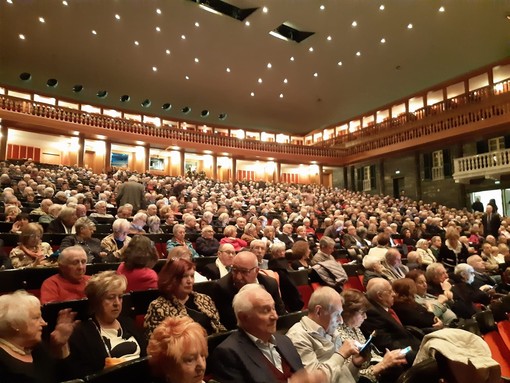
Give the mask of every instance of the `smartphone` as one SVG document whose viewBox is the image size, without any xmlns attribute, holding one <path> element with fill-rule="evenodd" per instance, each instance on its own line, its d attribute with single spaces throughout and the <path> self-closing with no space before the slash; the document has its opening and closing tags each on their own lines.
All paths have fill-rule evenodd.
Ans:
<svg viewBox="0 0 510 383">
<path fill-rule="evenodd" d="M 411 347 L 409 346 L 408 346 L 405 348 L 400 350 L 400 354 L 403 355 L 405 355 L 411 351 Z"/>
<path fill-rule="evenodd" d="M 359 349 L 359 353 L 363 353 L 364 351 L 368 349 L 372 342 L 373 338 L 375 335 L 375 329 L 370 335 L 368 339 L 364 344 L 360 344 Z"/>
</svg>

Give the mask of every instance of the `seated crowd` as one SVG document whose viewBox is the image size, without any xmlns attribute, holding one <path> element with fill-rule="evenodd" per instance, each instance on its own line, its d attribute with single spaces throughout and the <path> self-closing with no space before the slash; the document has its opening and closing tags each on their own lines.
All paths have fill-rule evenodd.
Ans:
<svg viewBox="0 0 510 383">
<path fill-rule="evenodd" d="M 87 169 L 57 166 L 41 166 L 28 162 L 21 164 L 0 163 L 4 233 L 0 235 L 2 241 L 17 235 L 17 246 L 2 245 L 1 260 L 2 269 L 55 268 L 55 274 L 44 280 L 35 296 L 22 291 L 0 296 L 0 382 L 51 382 L 86 377 L 118 363 L 149 356 L 155 382 L 202 382 L 206 372 L 206 359 L 211 351 L 210 377 L 219 382 L 393 382 L 412 365 L 424 335 L 446 328 L 455 328 L 478 311 L 510 293 L 509 221 L 498 214 L 494 203 L 487 206 L 486 212 L 471 212 L 423 202 L 308 185 L 259 182 L 223 182 L 197 177 L 159 177 L 148 174 L 134 174 L 119 170 L 97 175 Z M 61 311 L 48 339 L 41 340 L 44 325 L 40 304 L 86 299 L 91 317 L 79 323 L 69 308 Z M 124 313 L 123 304 L 127 292 L 156 292 L 144 313 L 143 328 Z M 308 308 L 284 336 L 277 328 L 277 317 Z M 349 276 L 343 265 L 352 263 L 363 276 L 359 290 L 348 287 Z M 310 297 L 303 296 L 295 279 L 296 272 L 308 274 L 306 285 L 314 287 Z M 87 264 L 112 265 L 113 270 L 87 275 Z M 228 335 L 221 344 L 208 351 L 206 336 Z M 372 335 L 374 347 L 360 347 Z M 207 263 L 198 268 L 201 257 L 207 257 Z M 152 267 L 164 263 L 158 274 Z"/>
</svg>

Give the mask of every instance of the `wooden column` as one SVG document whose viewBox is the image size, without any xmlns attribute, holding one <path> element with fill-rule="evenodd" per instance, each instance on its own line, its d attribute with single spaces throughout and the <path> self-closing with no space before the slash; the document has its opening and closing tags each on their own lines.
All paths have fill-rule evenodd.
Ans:
<svg viewBox="0 0 510 383">
<path fill-rule="evenodd" d="M 78 142 L 79 146 L 77 156 L 78 162 L 78 166 L 80 167 L 84 167 L 85 144 L 85 139 L 83 134 L 81 133 L 80 132 Z"/>
<path fill-rule="evenodd" d="M 150 146 L 151 145 L 147 144 L 144 146 L 145 162 L 144 161 L 145 166 L 144 171 L 147 172 L 151 171 L 150 170 Z"/>
<path fill-rule="evenodd" d="M 185 152 L 186 151 L 182 150 L 180 152 L 180 175 L 183 176 L 185 175 Z"/>
<path fill-rule="evenodd" d="M 212 178 L 215 180 L 219 179 L 218 178 L 218 170 L 217 161 L 217 157 L 216 155 L 212 155 L 212 168 L 213 166 Z"/>
<path fill-rule="evenodd" d="M 232 182 L 236 182 L 237 176 L 237 161 L 236 157 L 232 157 Z"/>
<path fill-rule="evenodd" d="M 4 161 L 5 160 L 7 159 L 7 145 L 8 133 L 8 129 L 4 122 L 1 121 L 1 118 L 0 120 L 0 136 L 1 134 L 0 143 L 0 160 Z"/>
<path fill-rule="evenodd" d="M 106 142 L 105 140 L 105 151 L 104 164 L 105 172 L 107 172 L 110 170 L 111 166 L 111 143 L 108 139 Z"/>
</svg>

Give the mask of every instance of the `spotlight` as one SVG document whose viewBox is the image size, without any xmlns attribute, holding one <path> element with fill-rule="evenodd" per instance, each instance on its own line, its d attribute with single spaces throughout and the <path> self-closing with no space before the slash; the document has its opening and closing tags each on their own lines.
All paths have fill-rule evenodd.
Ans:
<svg viewBox="0 0 510 383">
<path fill-rule="evenodd" d="M 172 107 L 173 106 L 169 103 L 166 103 L 162 105 L 162 109 L 166 111 L 170 110 Z"/>
<path fill-rule="evenodd" d="M 75 85 L 74 85 L 72 89 L 74 93 L 78 93 L 82 91 L 83 89 L 83 85 L 77 84 Z"/>
<path fill-rule="evenodd" d="M 123 95 L 120 97 L 120 101 L 123 102 L 129 102 L 130 100 L 130 96 L 128 95 Z"/>
<path fill-rule="evenodd" d="M 145 108 L 149 108 L 151 105 L 151 100 L 147 99 L 145 99 L 141 104 L 141 106 Z"/>
<path fill-rule="evenodd" d="M 191 108 L 187 106 L 186 106 L 182 108 L 181 111 L 182 113 L 187 114 L 191 112 Z"/>
<path fill-rule="evenodd" d="M 58 83 L 58 80 L 53 78 L 49 79 L 48 79 L 47 83 L 46 83 L 48 87 L 53 87 L 51 88 L 57 87 Z"/>
<path fill-rule="evenodd" d="M 220 113 L 218 117 L 218 119 L 223 121 L 224 120 L 227 118 L 227 114 L 225 113 Z"/>
<path fill-rule="evenodd" d="M 19 77 L 22 81 L 27 81 L 31 80 L 32 77 L 30 73 L 24 72 L 20 74 Z"/>
<path fill-rule="evenodd" d="M 96 95 L 98 96 L 96 97 L 102 98 L 106 98 L 108 94 L 109 93 L 105 90 L 102 90 L 98 91 Z"/>
<path fill-rule="evenodd" d="M 208 116 L 209 116 L 209 111 L 207 110 L 202 110 L 201 115 L 202 118 L 204 118 Z"/>
</svg>

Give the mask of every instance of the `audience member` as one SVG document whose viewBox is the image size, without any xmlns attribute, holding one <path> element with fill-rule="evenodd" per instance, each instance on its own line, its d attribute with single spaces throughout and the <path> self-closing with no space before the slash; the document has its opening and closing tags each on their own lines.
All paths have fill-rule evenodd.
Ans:
<svg viewBox="0 0 510 383">
<path fill-rule="evenodd" d="M 285 254 L 287 261 L 289 261 L 291 268 L 295 270 L 304 269 L 308 269 L 311 267 L 311 263 L 310 256 L 311 252 L 308 244 L 301 241 L 297 241 L 299 242 L 294 243 L 290 251 L 287 251 Z"/>
<path fill-rule="evenodd" d="M 404 278 L 409 270 L 407 266 L 402 264 L 401 257 L 402 257 L 400 253 L 397 249 L 391 248 L 386 253 L 384 259 L 381 263 L 383 267 L 382 273 L 387 277 L 390 282 L 392 282 L 398 279 Z"/>
<path fill-rule="evenodd" d="M 202 256 L 216 256 L 220 245 L 219 241 L 214 237 L 214 231 L 212 225 L 207 225 L 202 228 L 200 237 L 198 237 L 195 244 L 197 253 Z"/>
<path fill-rule="evenodd" d="M 203 270 L 204 276 L 211 280 L 216 280 L 221 278 L 228 274 L 232 265 L 233 260 L 236 253 L 235 252 L 233 245 L 226 243 L 220 245 L 217 252 L 217 258 L 214 263 L 210 263 L 205 266 Z"/>
<path fill-rule="evenodd" d="M 90 276 L 85 275 L 87 259 L 87 256 L 82 247 L 77 245 L 64 249 L 58 257 L 58 263 L 59 273 L 48 278 L 41 284 L 41 303 L 58 302 L 85 298 L 85 294 L 84 290 L 87 282 Z"/>
<path fill-rule="evenodd" d="M 141 235 L 135 235 L 131 240 L 122 255 L 122 262 L 117 269 L 117 273 L 125 276 L 127 282 L 126 291 L 136 291 L 154 289 L 158 287 L 158 274 L 152 269 L 158 260 L 157 252 L 153 243 L 148 237 Z"/>
<path fill-rule="evenodd" d="M 29 223 L 22 231 L 19 237 L 19 245 L 11 250 L 9 257 L 13 268 L 34 267 L 54 266 L 55 261 L 49 257 L 52 255 L 53 251 L 49 243 L 41 241 L 43 230 L 40 224 L 34 223 Z"/>
<path fill-rule="evenodd" d="M 193 259 L 200 256 L 193 247 L 192 243 L 185 239 L 185 234 L 186 234 L 184 225 L 178 224 L 173 225 L 173 238 L 167 241 L 166 245 L 167 253 L 170 253 L 173 248 L 181 246 L 187 247 L 190 251 Z"/>
<path fill-rule="evenodd" d="M 77 218 L 75 225 L 75 234 L 69 235 L 64 238 L 60 246 L 60 251 L 64 250 L 65 248 L 78 245 L 82 247 L 87 255 L 87 263 L 101 263 L 108 254 L 102 250 L 100 240 L 91 236 L 96 231 L 96 226 L 92 220 L 86 217 Z"/>
<path fill-rule="evenodd" d="M 107 253 L 105 260 L 111 262 L 119 262 L 121 258 L 131 239 L 128 235 L 130 224 L 127 219 L 119 218 L 113 222 L 112 227 L 113 233 L 108 235 L 102 239 L 101 243 L 101 247 L 103 251 Z"/>
</svg>

